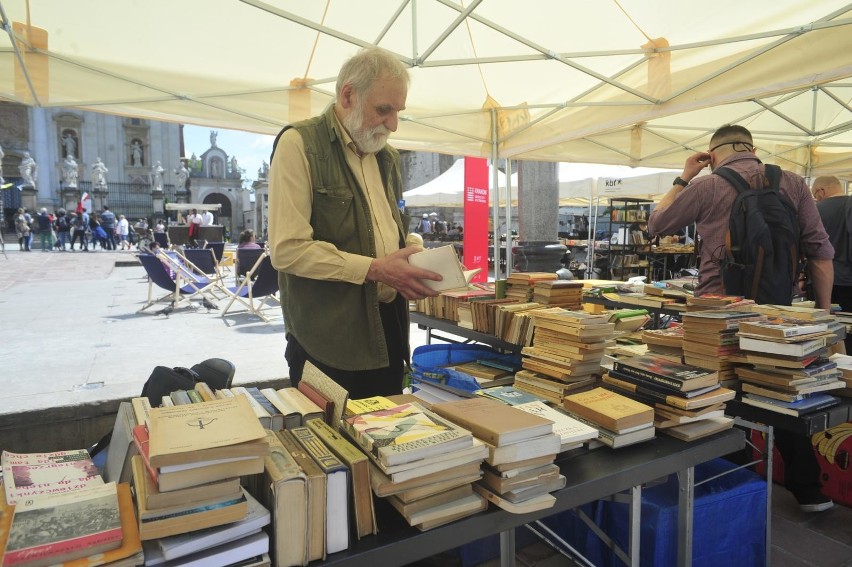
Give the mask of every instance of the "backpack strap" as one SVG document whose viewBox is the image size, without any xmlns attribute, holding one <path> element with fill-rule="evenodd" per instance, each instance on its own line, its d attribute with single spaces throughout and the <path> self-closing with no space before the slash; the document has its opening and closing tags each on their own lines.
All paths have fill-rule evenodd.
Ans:
<svg viewBox="0 0 852 567">
<path fill-rule="evenodd" d="M 736 189 L 738 193 L 751 188 L 750 186 L 740 174 L 734 170 L 727 167 L 722 167 L 713 172 L 726 180 Z M 766 176 L 770 189 L 775 190 L 780 190 L 781 169 L 778 165 L 766 164 L 764 167 Z"/>
</svg>

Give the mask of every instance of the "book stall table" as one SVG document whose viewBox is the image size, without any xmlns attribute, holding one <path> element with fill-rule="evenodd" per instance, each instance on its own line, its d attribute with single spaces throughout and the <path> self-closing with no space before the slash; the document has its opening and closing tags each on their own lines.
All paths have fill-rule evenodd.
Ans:
<svg viewBox="0 0 852 567">
<path fill-rule="evenodd" d="M 416 324 L 421 328 L 425 329 L 427 334 L 426 344 L 431 344 L 431 340 L 435 338 L 446 342 L 466 344 L 472 342 L 485 344 L 506 352 L 519 353 L 522 347 L 516 344 L 506 342 L 495 336 L 459 326 L 456 322 L 430 316 L 420 312 L 410 311 L 410 322 Z M 434 330 L 452 334 L 463 339 L 462 340 L 435 334 Z"/>
<path fill-rule="evenodd" d="M 742 449 L 745 445 L 744 433 L 736 428 L 688 443 L 663 435 L 649 441 L 615 450 L 602 448 L 577 454 L 572 453 L 557 462 L 567 481 L 565 488 L 555 492 L 556 504 L 552 508 L 526 514 L 511 514 L 491 505 L 485 512 L 424 532 L 407 525 L 402 517 L 380 499 L 376 500 L 379 531 L 377 535 L 364 538 L 353 544 L 349 550 L 333 554 L 324 561 L 310 564 L 326 566 L 368 567 L 402 565 L 432 556 L 491 535 L 500 534 L 501 565 L 514 566 L 514 528 L 625 491 L 630 491 L 629 546 L 629 565 L 639 565 L 639 539 L 642 484 L 674 474 L 678 475 L 678 565 L 688 567 L 692 561 L 695 466 Z"/>
</svg>

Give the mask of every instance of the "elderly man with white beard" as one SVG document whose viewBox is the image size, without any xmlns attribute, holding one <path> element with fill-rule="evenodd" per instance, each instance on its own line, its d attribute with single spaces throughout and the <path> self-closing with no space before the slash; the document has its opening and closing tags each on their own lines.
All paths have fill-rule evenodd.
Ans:
<svg viewBox="0 0 852 567">
<path fill-rule="evenodd" d="M 293 385 L 298 384 L 306 360 L 312 363 L 349 391 L 351 399 L 400 393 L 409 353 L 407 300 L 436 295 L 421 279 L 440 280 L 439 274 L 409 266 L 407 257 L 421 249 L 406 235 L 410 219 L 398 209 L 403 190 L 397 151 L 386 142 L 398 125 L 398 114 L 405 108 L 409 79 L 406 67 L 389 52 L 376 48 L 363 49 L 343 65 L 337 79 L 335 101 L 322 115 L 286 126 L 275 140 L 271 161 L 268 234 L 272 264 L 278 271 L 287 342 L 285 354 Z"/>
</svg>

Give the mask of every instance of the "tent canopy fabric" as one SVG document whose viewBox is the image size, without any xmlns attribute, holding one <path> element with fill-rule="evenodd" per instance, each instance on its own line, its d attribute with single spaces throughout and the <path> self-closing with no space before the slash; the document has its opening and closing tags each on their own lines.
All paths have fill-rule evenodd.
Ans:
<svg viewBox="0 0 852 567">
<path fill-rule="evenodd" d="M 0 18 L 6 33 L 0 36 L 0 100 L 43 106 L 70 107 L 143 118 L 275 134 L 285 124 L 321 112 L 333 98 L 336 75 L 342 62 L 363 46 L 378 45 L 394 53 L 411 68 L 411 89 L 394 144 L 404 149 L 487 157 L 502 158 L 680 168 L 689 153 L 706 149 L 710 133 L 721 124 L 737 122 L 753 130 L 761 157 L 803 174 L 852 175 L 852 6 L 841 0 L 753 0 L 745 10 L 741 1 L 716 0 L 712 6 L 692 0 L 539 0 L 521 5 L 512 0 L 325 0 L 267 0 L 106 2 L 102 0 L 0 0 Z"/>
</svg>

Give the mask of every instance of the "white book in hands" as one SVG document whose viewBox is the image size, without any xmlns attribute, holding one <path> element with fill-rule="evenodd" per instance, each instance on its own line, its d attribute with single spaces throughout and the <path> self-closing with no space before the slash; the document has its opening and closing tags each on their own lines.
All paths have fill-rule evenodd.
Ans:
<svg viewBox="0 0 852 567">
<path fill-rule="evenodd" d="M 476 275 L 480 272 L 481 268 L 470 270 L 465 270 L 459 261 L 452 244 L 440 247 L 428 249 L 413 254 L 408 257 L 409 264 L 415 267 L 435 272 L 441 275 L 443 279 L 439 281 L 423 279 L 420 281 L 432 290 L 440 292 L 455 289 L 465 288 Z"/>
</svg>

